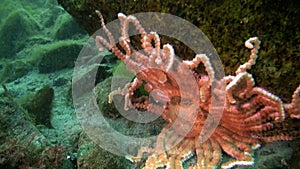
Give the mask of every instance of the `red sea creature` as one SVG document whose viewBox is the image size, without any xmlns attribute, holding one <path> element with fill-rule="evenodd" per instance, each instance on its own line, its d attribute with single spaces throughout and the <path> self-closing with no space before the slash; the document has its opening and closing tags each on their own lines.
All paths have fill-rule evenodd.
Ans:
<svg viewBox="0 0 300 169">
<path fill-rule="evenodd" d="M 199 54 L 191 61 L 181 61 L 176 60 L 173 47 L 166 43 L 161 49 L 160 38 L 156 32 L 147 33 L 137 19 L 133 15 L 125 16 L 122 12 L 118 14 L 122 34 L 119 40 L 119 47 L 115 42 L 112 33 L 106 28 L 102 15 L 96 11 L 100 18 L 103 28 L 109 39 L 108 41 L 101 36 L 96 36 L 96 44 L 101 52 L 104 46 L 114 53 L 126 66 L 128 70 L 136 75 L 135 79 L 121 90 L 113 91 L 109 97 L 111 102 L 114 95 L 125 95 L 125 110 L 135 108 L 147 110 L 160 115 L 168 123 L 158 136 L 156 147 L 152 148 L 144 147 L 140 149 L 136 157 L 128 156 L 131 161 L 139 161 L 144 152 L 151 153 L 145 164 L 145 169 L 155 169 L 159 167 L 176 168 L 183 168 L 181 163 L 195 154 L 198 162 L 190 169 L 218 168 L 231 168 L 237 165 L 252 165 L 254 161 L 254 150 L 260 146 L 261 142 L 270 142 L 280 140 L 291 140 L 300 136 L 300 131 L 282 132 L 270 132 L 287 119 L 300 119 L 300 86 L 294 91 L 291 104 L 284 104 L 280 98 L 262 88 L 255 86 L 252 75 L 247 72 L 255 62 L 260 44 L 259 38 L 255 37 L 251 38 L 245 42 L 246 47 L 252 49 L 249 61 L 239 67 L 234 76 L 226 76 L 221 80 L 226 86 L 223 92 L 224 96 L 224 108 L 211 107 L 212 93 L 212 85 L 215 74 L 209 58 L 204 54 Z M 222 112 L 221 120 L 207 139 L 201 140 L 205 122 L 209 115 L 211 108 Z M 133 24 L 140 34 L 143 53 L 131 47 L 128 31 L 128 24 Z M 198 93 L 190 93 L 187 70 L 191 71 L 198 88 Z M 136 98 L 134 94 L 138 88 L 143 85 L 146 91 L 150 93 L 154 102 L 150 102 L 150 97 Z M 200 64 L 204 64 L 206 74 L 199 74 L 195 70 Z M 222 152 L 226 153 L 233 158 L 221 164 Z M 179 116 L 179 111 L 183 111 L 185 117 Z M 167 147 L 167 143 L 171 145 L 176 142 L 173 147 Z M 211 114 L 213 119 L 219 115 Z M 182 79 L 179 85 L 177 78 Z M 180 85 L 186 86 L 181 89 Z M 193 122 L 188 121 L 193 118 Z M 185 131 L 186 126 L 189 130 Z"/>
</svg>

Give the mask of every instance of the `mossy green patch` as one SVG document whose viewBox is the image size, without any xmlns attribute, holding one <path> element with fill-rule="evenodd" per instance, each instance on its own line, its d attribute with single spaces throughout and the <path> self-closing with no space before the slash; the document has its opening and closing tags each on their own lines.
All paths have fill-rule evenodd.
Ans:
<svg viewBox="0 0 300 169">
<path fill-rule="evenodd" d="M 15 60 L 11 62 L 6 62 L 3 69 L 0 72 L 0 82 L 5 83 L 7 83 L 15 80 L 23 76 L 28 73 L 31 69 L 30 65 L 26 62 L 22 60 Z"/>
<path fill-rule="evenodd" d="M 32 64 L 37 64 L 39 72 L 42 73 L 48 73 L 53 72 L 64 69 L 65 68 L 71 68 L 75 65 L 74 64 L 83 45 L 81 42 L 72 40 L 67 40 L 69 41 L 61 41 L 49 44 L 41 45 L 38 46 L 34 49 L 30 58 L 28 58 L 28 62 Z"/>
<path fill-rule="evenodd" d="M 21 50 L 26 47 L 26 42 L 28 37 L 34 33 L 34 31 L 38 30 L 39 26 L 28 12 L 22 9 L 11 12 L 10 15 L 9 15 L 1 26 L 0 31 L 0 46 L 1 44 L 0 53 L 0 58 L 4 58 L 13 57 Z"/>
<path fill-rule="evenodd" d="M 19 99 L 19 103 L 28 111 L 29 115 L 33 120 L 34 124 L 41 124 L 46 126 L 50 128 L 52 128 L 50 120 L 51 116 L 52 103 L 54 98 L 54 89 L 48 86 L 45 86 L 33 95 L 32 94 L 25 96 L 21 99 Z"/>
<path fill-rule="evenodd" d="M 53 38 L 58 40 L 71 39 L 72 37 L 77 38 L 74 36 L 81 34 L 86 34 L 69 14 L 63 14 L 58 17 L 56 22 L 52 31 L 53 35 Z"/>
<path fill-rule="evenodd" d="M 110 168 L 115 169 L 127 169 L 131 168 L 131 163 L 123 157 L 115 155 L 105 150 L 104 150 L 97 145 L 92 142 L 87 135 L 83 134 L 82 134 L 79 140 L 78 158 L 77 163 L 79 168 L 91 169 L 98 168 L 106 169 Z"/>
</svg>

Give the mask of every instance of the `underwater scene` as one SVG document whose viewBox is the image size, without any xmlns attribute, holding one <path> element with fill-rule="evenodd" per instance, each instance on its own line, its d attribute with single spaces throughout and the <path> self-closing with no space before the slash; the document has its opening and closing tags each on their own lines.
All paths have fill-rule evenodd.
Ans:
<svg viewBox="0 0 300 169">
<path fill-rule="evenodd" d="M 295 0 L 288 1 L 280 0 L 224 0 L 205 0 L 181 1 L 101 0 L 23 0 L 19 1 L 1 0 L 0 12 L 0 169 L 253 169 L 300 169 L 300 4 Z"/>
</svg>

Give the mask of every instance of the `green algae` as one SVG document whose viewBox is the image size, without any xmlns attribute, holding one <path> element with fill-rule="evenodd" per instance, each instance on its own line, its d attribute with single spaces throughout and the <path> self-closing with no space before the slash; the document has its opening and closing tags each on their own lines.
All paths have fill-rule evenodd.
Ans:
<svg viewBox="0 0 300 169">
<path fill-rule="evenodd" d="M 35 22 L 33 18 L 26 10 L 21 9 L 12 12 L 9 15 L 1 26 L 0 31 L 0 38 L 1 36 L 0 45 L 1 45 L 0 52 L 0 58 L 6 58 L 13 57 L 20 51 L 24 48 L 26 47 L 26 41 L 28 37 L 34 33 L 34 31 L 38 30 L 40 25 L 36 22 Z"/>
<path fill-rule="evenodd" d="M 41 124 L 47 126 L 48 128 L 52 128 L 51 121 L 51 116 L 52 104 L 54 97 L 54 89 L 48 86 L 45 86 L 34 94 L 30 94 L 25 96 L 21 99 L 20 98 L 18 102 L 28 111 L 29 117 L 31 117 L 34 124 Z"/>
</svg>

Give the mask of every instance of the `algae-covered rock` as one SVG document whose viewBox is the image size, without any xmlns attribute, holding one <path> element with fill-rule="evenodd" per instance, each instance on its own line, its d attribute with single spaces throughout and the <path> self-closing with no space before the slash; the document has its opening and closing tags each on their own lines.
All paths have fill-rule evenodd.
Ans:
<svg viewBox="0 0 300 169">
<path fill-rule="evenodd" d="M 53 88 L 49 87 L 50 86 L 46 86 L 35 93 L 32 97 L 32 95 L 27 95 L 29 96 L 25 97 L 19 101 L 22 105 L 28 112 L 31 117 L 32 117 L 35 124 L 41 124 L 46 126 L 50 128 L 52 128 L 51 121 L 51 116 L 52 104 L 54 96 L 54 92 Z"/>
<path fill-rule="evenodd" d="M 35 31 L 39 30 L 39 25 L 37 24 L 29 13 L 22 9 L 21 10 L 17 10 L 10 13 L 10 14 L 6 19 L 0 28 L 0 58 L 4 58 L 13 57 L 17 54 L 16 53 L 23 49 L 26 45 L 27 38 L 31 36 L 34 32 Z"/>
<path fill-rule="evenodd" d="M 2 92 L 0 89 L 0 156 L 0 168 L 41 168 L 43 165 L 43 168 L 61 168 L 57 165 L 62 157 L 57 154 L 57 147 L 51 145 L 48 139 L 30 122 L 28 118 L 27 113 L 16 101 L 15 103 L 13 96 L 10 95 L 9 91 Z M 54 163 L 56 159 L 58 163 Z"/>
<path fill-rule="evenodd" d="M 96 169 L 94 168 L 101 169 L 129 169 L 131 165 L 130 166 L 130 162 L 123 157 L 118 156 L 110 153 L 109 152 L 104 150 L 97 145 L 92 142 L 85 134 L 81 134 L 78 145 L 79 146 L 77 159 L 77 163 L 78 169 Z"/>
<path fill-rule="evenodd" d="M 86 34 L 86 33 L 75 21 L 69 14 L 63 14 L 58 17 L 52 32 L 53 32 L 53 35 L 54 39 L 61 40 L 75 38 L 81 34 Z"/>
<path fill-rule="evenodd" d="M 282 169 L 286 168 L 287 169 L 291 167 L 292 168 L 294 167 L 293 166 L 289 164 L 288 163 L 288 162 L 291 158 L 293 151 L 291 147 L 289 142 L 279 141 L 280 142 L 275 142 L 266 144 L 261 147 L 256 153 L 256 160 L 253 166 L 238 166 L 234 169 Z"/>
<path fill-rule="evenodd" d="M 289 162 L 290 166 L 294 166 L 296 168 L 300 168 L 300 160 L 299 162 L 300 156 L 300 140 L 295 140 L 297 141 L 293 141 L 291 144 L 291 147 L 293 150 L 292 158 L 291 159 Z"/>
<path fill-rule="evenodd" d="M 0 82 L 5 83 L 7 83 L 15 80 L 27 74 L 31 69 L 30 65 L 26 62 L 22 60 L 15 60 L 11 62 L 8 62 L 0 72 Z"/>
<path fill-rule="evenodd" d="M 72 86 L 76 91 L 77 92 L 73 93 L 73 97 L 77 97 L 81 95 L 91 91 L 95 84 L 107 78 L 111 75 L 111 69 L 114 64 L 112 64 L 113 60 L 115 60 L 115 58 L 110 52 L 106 51 L 99 53 L 98 54 L 98 50 L 93 53 L 85 57 L 81 56 L 82 57 L 78 58 L 77 63 L 78 64 L 74 73 L 72 81 L 73 81 Z M 83 50 L 95 50 L 94 48 L 90 48 L 88 47 Z M 81 64 L 84 66 L 78 66 Z M 84 63 L 88 63 L 87 64 L 83 64 Z"/>
<path fill-rule="evenodd" d="M 74 67 L 74 63 L 83 45 L 80 42 L 71 40 L 67 41 L 60 41 L 55 43 L 42 45 L 34 50 L 31 62 L 36 63 L 34 62 L 38 62 L 38 69 L 40 73 L 48 73 L 58 71 L 66 68 L 70 68 Z"/>
<path fill-rule="evenodd" d="M 94 89 L 94 91 L 96 98 L 97 104 L 98 102 L 99 109 L 105 117 L 114 118 L 119 117 L 120 115 L 118 111 L 113 104 L 109 103 L 108 98 L 109 95 L 111 91 L 111 83 L 112 79 L 110 78 L 108 78 L 98 84 L 97 85 Z"/>
</svg>

